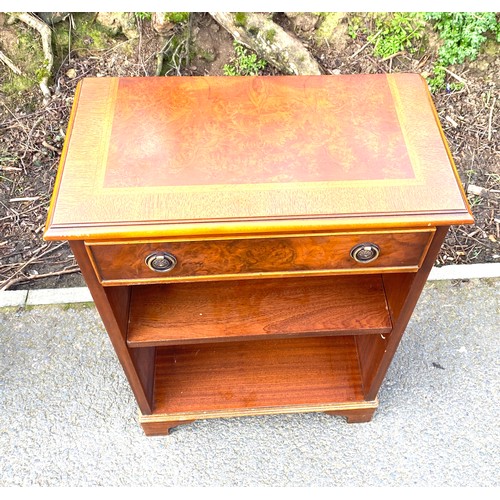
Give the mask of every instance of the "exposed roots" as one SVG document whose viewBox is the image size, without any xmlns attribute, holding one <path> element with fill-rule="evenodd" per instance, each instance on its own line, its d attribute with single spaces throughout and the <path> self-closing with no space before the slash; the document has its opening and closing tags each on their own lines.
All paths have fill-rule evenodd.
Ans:
<svg viewBox="0 0 500 500">
<path fill-rule="evenodd" d="M 44 97 L 44 104 L 46 105 L 51 97 L 51 93 L 48 87 L 48 81 L 51 75 L 54 59 L 51 44 L 51 30 L 49 26 L 31 14 L 24 12 L 19 13 L 13 13 L 14 18 L 18 19 L 37 31 L 39 32 L 42 40 L 42 46 L 45 59 L 45 67 L 40 73 L 39 85 Z"/>
<path fill-rule="evenodd" d="M 15 74 L 20 75 L 21 75 L 21 70 L 4 54 L 0 49 L 0 61 L 10 68 Z"/>
</svg>

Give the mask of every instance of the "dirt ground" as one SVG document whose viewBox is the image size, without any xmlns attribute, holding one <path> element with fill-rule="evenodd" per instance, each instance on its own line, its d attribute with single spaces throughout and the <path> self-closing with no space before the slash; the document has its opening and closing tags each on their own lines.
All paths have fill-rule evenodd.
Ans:
<svg viewBox="0 0 500 500">
<path fill-rule="evenodd" d="M 88 50 L 68 51 L 54 68 L 50 88 L 53 94 L 49 103 L 44 107 L 40 90 L 36 86 L 17 95 L 0 95 L 0 289 L 45 288 L 79 286 L 84 284 L 68 245 L 63 242 L 43 242 L 42 235 L 76 84 L 83 76 L 143 76 L 155 74 L 157 53 L 164 42 L 152 29 L 148 21 L 138 22 L 141 36 L 133 41 L 117 35 L 106 48 L 94 49 L 92 40 L 88 40 Z M 500 262 L 500 215 L 499 210 L 500 186 L 498 91 L 500 80 L 500 60 L 497 54 L 483 54 L 476 61 L 451 68 L 450 81 L 462 80 L 466 83 L 460 91 L 443 91 L 432 95 L 476 221 L 473 226 L 459 226 L 451 229 L 438 259 L 437 265 Z M 431 51 L 417 58 L 404 53 L 384 61 L 374 57 L 362 36 L 354 40 L 346 35 L 330 44 L 319 47 L 312 41 L 312 32 L 306 24 L 294 30 L 315 57 L 326 74 L 380 73 L 385 72 L 431 72 L 433 57 Z M 207 14 L 198 13 L 191 16 L 190 41 L 193 47 L 189 64 L 178 68 L 176 75 L 223 75 L 223 66 L 234 57 L 233 38 Z M 8 43 L 14 43 L 15 35 L 2 16 L 0 20 L 0 49 L 6 51 Z M 279 13 L 274 19 L 286 29 L 293 30 L 289 18 Z M 8 78 L 8 68 L 0 65 L 0 83 Z M 268 67 L 262 74 L 279 74 L 275 69 Z"/>
</svg>

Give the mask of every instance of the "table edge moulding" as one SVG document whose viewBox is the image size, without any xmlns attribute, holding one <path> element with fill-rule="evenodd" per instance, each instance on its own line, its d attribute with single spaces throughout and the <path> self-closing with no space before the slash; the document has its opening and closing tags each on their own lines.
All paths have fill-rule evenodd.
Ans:
<svg viewBox="0 0 500 500">
<path fill-rule="evenodd" d="M 321 412 L 346 417 L 348 422 L 369 422 L 378 406 L 378 392 L 450 226 L 474 222 L 425 80 L 415 74 L 308 76 L 84 78 L 78 83 L 44 234 L 46 240 L 68 240 L 139 407 L 139 421 L 147 435 L 166 435 L 172 427 L 201 419 L 311 412 Z"/>
</svg>

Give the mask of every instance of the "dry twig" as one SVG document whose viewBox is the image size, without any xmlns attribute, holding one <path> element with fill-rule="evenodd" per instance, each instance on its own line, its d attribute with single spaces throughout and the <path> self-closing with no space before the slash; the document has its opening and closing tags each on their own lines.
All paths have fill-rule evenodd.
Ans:
<svg viewBox="0 0 500 500">
<path fill-rule="evenodd" d="M 17 167 L 5 166 L 0 166 L 0 170 L 5 171 L 21 171 L 22 169 Z"/>
<path fill-rule="evenodd" d="M 381 59 L 381 62 L 388 61 L 386 60 L 391 60 L 396 57 L 401 55 L 405 54 L 406 51 L 404 50 L 397 52 Z"/>
<path fill-rule="evenodd" d="M 62 152 L 53 146 L 49 144 L 44 140 L 42 141 L 42 145 L 46 148 L 59 154 Z"/>
<path fill-rule="evenodd" d="M 32 275 L 28 276 L 24 276 L 16 278 L 9 283 L 9 286 L 31 280 L 36 279 L 41 279 L 51 277 L 78 272 L 81 270 L 78 266 L 73 266 L 68 268 L 58 271 L 48 273 Z"/>
<path fill-rule="evenodd" d="M 444 68 L 444 71 L 461 83 L 467 86 L 467 81 L 463 78 L 446 68 Z"/>
<path fill-rule="evenodd" d="M 46 117 L 42 116 L 37 119 L 33 125 L 30 130 L 27 138 L 23 155 L 20 158 L 20 160 L 23 160 L 26 156 L 29 150 L 31 139 L 32 136 L 35 130 L 38 126 L 45 118 Z M 24 168 L 24 163 L 23 166 Z"/>
<path fill-rule="evenodd" d="M 8 201 L 11 202 L 19 202 L 34 201 L 38 200 L 40 197 L 38 196 L 34 196 L 36 197 L 24 197 L 12 198 Z"/>
<path fill-rule="evenodd" d="M 371 44 L 372 44 L 375 39 L 382 33 L 382 30 L 379 30 L 370 41 L 365 44 L 353 54 L 349 57 L 352 59 L 358 55 L 360 53 L 367 47 Z"/>
<path fill-rule="evenodd" d="M 14 277 L 17 275 L 25 268 L 36 260 L 49 254 L 56 250 L 67 243 L 63 242 L 49 249 L 42 253 L 40 252 L 48 246 L 45 244 L 37 249 L 34 254 L 29 260 L 24 263 L 16 270 L 8 281 L 4 283 L 0 291 L 6 290 L 13 284 L 20 280 Z"/>
<path fill-rule="evenodd" d="M 489 115 L 488 126 L 488 141 L 491 141 L 492 133 L 492 122 L 493 112 L 495 105 L 496 101 L 496 97 L 495 97 L 492 103 Z"/>
</svg>

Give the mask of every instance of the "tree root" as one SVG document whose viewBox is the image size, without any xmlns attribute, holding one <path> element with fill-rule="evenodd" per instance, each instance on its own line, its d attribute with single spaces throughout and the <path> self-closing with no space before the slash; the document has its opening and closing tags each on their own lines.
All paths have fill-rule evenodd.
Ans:
<svg viewBox="0 0 500 500">
<path fill-rule="evenodd" d="M 22 74 L 21 71 L 0 49 L 0 61 L 2 62 L 12 70 L 15 74 L 20 75 Z"/>
<path fill-rule="evenodd" d="M 244 13 L 210 12 L 211 16 L 239 42 L 253 50 L 261 57 L 280 70 L 286 73 L 300 75 L 317 75 L 321 74 L 320 66 L 299 40 L 286 32 L 266 15 L 258 13 Z"/>
<path fill-rule="evenodd" d="M 41 74 L 39 85 L 44 97 L 44 104 L 47 104 L 51 96 L 51 93 L 48 87 L 48 81 L 51 75 L 54 59 L 51 44 L 51 30 L 49 26 L 31 14 L 24 12 L 12 14 L 14 18 L 18 19 L 37 31 L 39 32 L 42 40 L 42 46 L 45 59 L 45 67 Z"/>
</svg>

